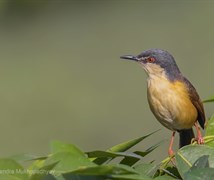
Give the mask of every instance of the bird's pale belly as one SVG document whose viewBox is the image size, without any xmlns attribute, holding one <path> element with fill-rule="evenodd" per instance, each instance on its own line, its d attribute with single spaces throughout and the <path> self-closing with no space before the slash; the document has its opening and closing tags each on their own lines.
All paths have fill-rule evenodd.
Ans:
<svg viewBox="0 0 214 180">
<path fill-rule="evenodd" d="M 171 130 L 177 130 L 188 129 L 192 127 L 197 119 L 197 111 L 196 109 L 189 98 L 188 92 L 185 85 L 179 81 L 173 82 L 173 83 L 164 78 L 162 78 L 154 77 L 156 78 L 148 79 L 148 99 L 150 107 L 151 110 L 160 123 L 166 127 Z"/>
</svg>

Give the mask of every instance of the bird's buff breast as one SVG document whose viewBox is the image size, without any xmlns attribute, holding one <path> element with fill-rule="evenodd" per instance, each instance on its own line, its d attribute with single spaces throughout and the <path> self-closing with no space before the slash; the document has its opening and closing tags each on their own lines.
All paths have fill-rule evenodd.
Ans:
<svg viewBox="0 0 214 180">
<path fill-rule="evenodd" d="M 160 123 L 169 129 L 174 130 L 188 129 L 192 127 L 197 118 L 197 111 L 196 109 L 189 98 L 188 92 L 186 88 L 185 84 L 179 81 L 171 82 L 166 79 L 167 78 L 159 77 L 155 77 L 151 78 L 148 78 L 148 99 L 150 107 L 151 110 Z"/>
</svg>

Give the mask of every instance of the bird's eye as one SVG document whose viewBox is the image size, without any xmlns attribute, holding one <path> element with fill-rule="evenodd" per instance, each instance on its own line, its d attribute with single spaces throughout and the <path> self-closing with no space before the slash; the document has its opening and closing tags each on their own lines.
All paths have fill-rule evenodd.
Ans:
<svg viewBox="0 0 214 180">
<path fill-rule="evenodd" d="M 155 62 L 155 58 L 151 57 L 148 57 L 147 60 L 148 63 L 152 63 Z"/>
</svg>

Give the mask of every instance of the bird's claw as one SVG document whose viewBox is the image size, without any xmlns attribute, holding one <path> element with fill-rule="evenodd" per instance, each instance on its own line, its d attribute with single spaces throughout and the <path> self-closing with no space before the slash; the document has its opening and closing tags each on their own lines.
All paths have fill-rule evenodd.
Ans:
<svg viewBox="0 0 214 180">
<path fill-rule="evenodd" d="M 168 149 L 168 154 L 171 158 L 174 154 L 174 151 L 172 149 Z"/>
<path fill-rule="evenodd" d="M 197 144 L 204 144 L 204 138 L 202 136 L 199 136 L 196 138 Z"/>
</svg>

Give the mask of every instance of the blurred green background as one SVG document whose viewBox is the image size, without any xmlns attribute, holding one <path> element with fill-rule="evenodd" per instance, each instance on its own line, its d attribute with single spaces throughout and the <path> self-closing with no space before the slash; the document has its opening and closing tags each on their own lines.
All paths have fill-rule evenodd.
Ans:
<svg viewBox="0 0 214 180">
<path fill-rule="evenodd" d="M 214 94 L 213 76 L 214 58 L 214 25 L 213 21 L 214 13 L 214 1 L 184 1 L 164 0 L 160 1 L 120 0 L 102 1 L 98 0 L 44 1 L 5 1 L 0 2 L 0 115 L 1 123 L 0 127 L 1 157 L 22 153 L 46 154 L 49 150 L 48 144 L 52 140 L 59 140 L 74 143 L 85 150 L 105 149 L 121 142 L 144 135 L 158 129 L 162 129 L 146 141 L 135 147 L 139 150 L 144 150 L 149 146 L 164 139 L 167 140 L 153 154 L 152 159 L 163 159 L 166 155 L 171 132 L 160 125 L 149 110 L 146 95 L 146 75 L 140 66 L 135 63 L 121 60 L 118 57 L 125 54 L 137 54 L 144 50 L 155 48 L 165 49 L 173 54 L 181 70 L 195 86 L 203 100 Z M 207 117 L 210 117 L 214 111 L 212 103 L 205 106 Z"/>
</svg>

